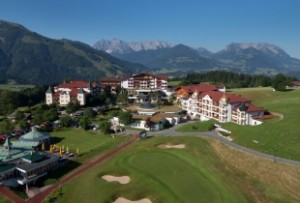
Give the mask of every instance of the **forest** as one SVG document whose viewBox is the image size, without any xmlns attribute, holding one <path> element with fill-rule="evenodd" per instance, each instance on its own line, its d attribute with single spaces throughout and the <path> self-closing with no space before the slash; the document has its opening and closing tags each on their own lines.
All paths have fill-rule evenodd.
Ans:
<svg viewBox="0 0 300 203">
<path fill-rule="evenodd" d="M 181 81 L 179 85 L 197 84 L 202 82 L 206 82 L 225 85 L 228 88 L 236 88 L 257 87 L 264 87 L 271 86 L 277 90 L 282 91 L 293 81 L 297 80 L 297 78 L 286 76 L 280 73 L 274 76 L 260 75 L 250 75 L 241 73 L 237 73 L 219 70 L 215 71 L 212 71 L 204 73 L 188 73 L 186 76 L 173 78 L 172 80 L 177 81 Z"/>
</svg>

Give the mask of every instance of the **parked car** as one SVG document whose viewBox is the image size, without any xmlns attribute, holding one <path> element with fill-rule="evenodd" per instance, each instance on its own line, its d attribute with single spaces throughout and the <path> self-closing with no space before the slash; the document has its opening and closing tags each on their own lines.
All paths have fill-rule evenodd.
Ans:
<svg viewBox="0 0 300 203">
<path fill-rule="evenodd" d="M 6 140 L 6 136 L 4 135 L 0 135 L 0 141 L 2 141 Z"/>
<path fill-rule="evenodd" d="M 71 114 L 69 114 L 73 117 L 78 117 L 83 116 L 84 112 L 82 111 L 77 111 L 75 112 Z"/>
</svg>

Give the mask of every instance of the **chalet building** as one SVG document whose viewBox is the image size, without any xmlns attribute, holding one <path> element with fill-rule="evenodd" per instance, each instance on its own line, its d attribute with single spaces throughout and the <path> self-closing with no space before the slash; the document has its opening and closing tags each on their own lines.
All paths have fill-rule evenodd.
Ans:
<svg viewBox="0 0 300 203">
<path fill-rule="evenodd" d="M 293 81 L 290 86 L 295 88 L 299 88 L 300 86 L 300 81 Z"/>
<path fill-rule="evenodd" d="M 129 95 L 128 99 L 132 101 L 140 103 L 149 102 L 154 103 L 156 102 L 163 97 L 161 93 L 163 93 L 167 98 L 168 86 L 168 76 L 162 75 L 155 75 L 147 73 L 141 73 L 132 76 L 126 80 L 122 82 L 122 87 L 126 89 Z"/>
<path fill-rule="evenodd" d="M 129 96 L 128 99 L 133 102 L 143 103 L 144 102 L 157 102 L 159 97 L 161 98 L 162 95 L 164 95 L 164 100 L 171 96 L 172 92 L 168 87 L 168 76 L 164 75 L 156 75 L 148 73 L 142 73 L 130 76 L 126 76 L 118 77 L 104 78 L 100 80 L 100 87 L 110 86 L 113 93 L 118 85 L 119 86 L 127 91 Z"/>
<path fill-rule="evenodd" d="M 142 129 L 148 131 L 157 131 L 165 129 L 165 128 L 171 126 L 176 125 L 178 124 L 180 120 L 180 116 L 176 113 L 172 112 L 164 113 L 166 112 L 158 112 L 153 112 L 141 113 L 141 112 L 134 114 L 133 115 L 133 121 L 130 125 L 131 128 L 140 129 Z M 120 121 L 118 117 L 114 117 L 110 120 L 113 126 L 125 126 L 124 124 L 120 123 Z"/>
<path fill-rule="evenodd" d="M 199 84 L 190 85 L 182 86 L 178 87 L 176 90 L 175 97 L 176 95 L 176 101 L 178 101 L 182 98 L 190 97 L 196 90 L 199 93 L 211 91 L 215 91 L 226 92 L 226 87 L 221 85 L 209 84 L 205 83 L 201 83 Z"/>
<path fill-rule="evenodd" d="M 164 75 L 155 75 L 148 73 L 142 73 L 130 76 L 126 76 L 106 77 L 101 79 L 100 82 L 100 86 L 103 87 L 108 86 L 115 87 L 119 86 L 123 88 L 128 90 L 145 89 L 164 89 L 168 87 L 168 76 Z"/>
<path fill-rule="evenodd" d="M 190 116 L 195 119 L 205 120 L 214 119 L 221 123 L 229 122 L 233 122 L 240 125 L 258 125 L 262 123 L 259 119 L 265 118 L 266 109 L 252 105 L 250 99 L 233 94 L 216 90 L 212 91 L 199 91 L 196 89 L 191 96 L 189 93 L 186 97 L 180 96 L 179 103 L 182 109 L 187 111 Z"/>
<path fill-rule="evenodd" d="M 116 76 L 114 77 L 107 77 L 100 79 L 100 80 L 99 84 L 101 88 L 109 87 L 111 88 L 111 92 L 114 93 L 115 93 L 117 87 L 122 87 L 123 80 L 124 81 L 128 81 L 126 80 L 130 77 L 128 76 Z"/>
<path fill-rule="evenodd" d="M 148 73 L 139 73 L 141 74 L 137 74 L 130 77 L 126 80 L 122 81 L 122 87 L 126 89 L 164 89 L 168 87 L 168 76 L 164 75 L 155 75 Z"/>
<path fill-rule="evenodd" d="M 86 104 L 86 95 L 88 94 L 95 95 L 99 93 L 99 86 L 95 83 L 88 82 L 84 81 L 72 81 L 72 82 L 61 84 L 53 88 L 53 90 L 50 86 L 46 92 L 46 104 L 48 105 L 53 104 L 57 104 L 60 106 L 65 106 L 70 102 L 79 102 L 80 105 L 83 106 Z"/>
</svg>

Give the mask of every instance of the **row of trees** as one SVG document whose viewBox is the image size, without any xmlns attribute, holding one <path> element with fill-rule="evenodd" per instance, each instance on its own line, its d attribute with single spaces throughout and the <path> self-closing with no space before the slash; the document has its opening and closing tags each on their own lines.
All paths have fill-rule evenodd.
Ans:
<svg viewBox="0 0 300 203">
<path fill-rule="evenodd" d="M 264 87 L 271 86 L 278 90 L 284 90 L 286 86 L 290 84 L 292 80 L 293 82 L 296 78 L 286 76 L 282 74 L 278 74 L 273 77 L 268 76 L 264 75 L 250 75 L 230 72 L 218 70 L 219 71 L 212 71 L 204 73 L 188 73 L 185 77 L 177 78 L 172 79 L 175 80 L 180 80 L 181 84 L 179 85 L 196 84 L 202 82 L 208 82 L 220 84 L 224 84 L 226 87 L 231 88 L 257 87 L 261 86 Z"/>
<path fill-rule="evenodd" d="M 0 92 L 0 115 L 6 115 L 14 111 L 17 107 L 24 106 L 32 106 L 45 100 L 45 92 L 47 88 L 46 86 L 34 86 L 36 87 L 23 89 L 22 91 L 2 90 Z"/>
</svg>

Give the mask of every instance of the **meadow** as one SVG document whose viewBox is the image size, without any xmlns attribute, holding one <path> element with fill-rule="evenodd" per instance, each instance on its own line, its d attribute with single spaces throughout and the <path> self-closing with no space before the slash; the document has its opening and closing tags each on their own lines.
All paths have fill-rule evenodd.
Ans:
<svg viewBox="0 0 300 203">
<path fill-rule="evenodd" d="M 64 185 L 62 189 L 64 194 L 61 198 L 57 199 L 58 202 L 112 202 L 119 197 L 123 197 L 132 200 L 147 198 L 156 203 L 163 202 L 253 202 L 271 202 L 294 201 L 293 197 L 283 191 L 276 184 L 269 185 L 261 181 L 251 174 L 251 176 L 232 165 L 227 163 L 228 161 L 216 155 L 219 151 L 216 152 L 210 140 L 194 137 L 156 137 L 141 141 L 138 141 L 110 159 L 98 165 Z M 101 178 L 103 175 L 128 176 L 132 179 L 129 184 L 122 185 L 116 182 L 107 182 Z M 185 144 L 185 149 L 162 149 L 157 147 L 159 144 Z M 222 154 L 229 154 L 228 150 L 232 149 L 222 149 Z M 263 164 L 266 160 L 260 160 Z M 252 162 L 248 158 L 248 163 Z M 256 166 L 251 165 L 251 169 Z M 230 161 L 237 160 L 232 158 Z M 257 172 L 261 174 L 262 170 Z M 238 160 L 234 164 L 239 163 Z"/>
<path fill-rule="evenodd" d="M 35 85 L 24 85 L 8 84 L 0 84 L 0 90 L 7 90 L 16 91 L 20 91 L 24 89 L 31 88 L 35 87 L 33 86 Z"/>
<path fill-rule="evenodd" d="M 263 120 L 263 124 L 256 126 L 241 126 L 231 123 L 222 124 L 223 127 L 232 131 L 232 137 L 236 143 L 262 152 L 294 160 L 300 160 L 300 127 L 299 123 L 300 119 L 300 89 L 296 89 L 283 92 L 274 91 L 270 88 L 248 88 L 246 89 L 233 89 L 232 92 L 252 99 L 254 104 L 265 108 L 272 112 L 276 113 L 279 117 L 267 120 Z"/>
</svg>

